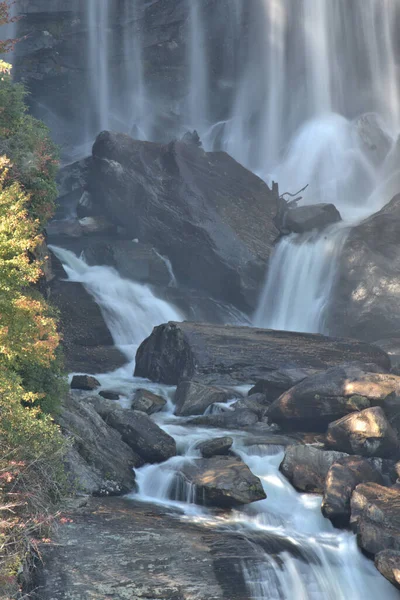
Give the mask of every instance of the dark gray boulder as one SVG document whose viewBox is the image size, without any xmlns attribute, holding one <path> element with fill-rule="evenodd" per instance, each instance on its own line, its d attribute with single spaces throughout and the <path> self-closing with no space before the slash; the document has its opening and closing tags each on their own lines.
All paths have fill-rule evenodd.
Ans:
<svg viewBox="0 0 400 600">
<path fill-rule="evenodd" d="M 175 398 L 175 405 L 176 403 L 175 414 L 178 416 L 183 416 L 202 415 L 208 407 L 215 403 L 223 403 L 234 397 L 236 393 L 212 386 L 208 386 L 196 381 L 181 381 L 177 387 Z"/>
<path fill-rule="evenodd" d="M 246 504 L 266 498 L 260 479 L 253 474 L 248 467 L 239 457 L 217 456 L 207 459 L 198 459 L 184 465 L 178 477 L 177 486 L 179 482 L 195 486 L 196 503 L 228 508 Z"/>
<path fill-rule="evenodd" d="M 166 406 L 167 402 L 164 398 L 149 391 L 144 389 L 138 389 L 135 393 L 134 398 L 132 402 L 131 409 L 144 412 L 150 415 L 159 412 Z"/>
<path fill-rule="evenodd" d="M 329 425 L 326 440 L 327 445 L 333 449 L 353 454 L 369 457 L 377 457 L 395 459 L 399 456 L 399 441 L 395 432 L 389 423 L 383 411 L 380 407 L 374 407 L 362 411 L 353 413 L 342 418 L 334 422 Z"/>
<path fill-rule="evenodd" d="M 291 388 L 298 383 L 316 372 L 316 369 L 280 369 L 266 374 L 263 379 L 261 379 L 249 390 L 248 394 L 249 396 L 260 393 L 265 394 L 268 399 L 271 403 L 279 397 L 285 391 Z"/>
<path fill-rule="evenodd" d="M 115 400 L 115 401 L 119 400 L 120 396 L 120 394 L 119 393 L 108 390 L 103 390 L 99 392 L 99 395 L 103 398 L 109 400 Z"/>
<path fill-rule="evenodd" d="M 391 374 L 366 372 L 358 366 L 349 366 L 337 367 L 311 375 L 280 396 L 271 406 L 269 412 L 270 420 L 283 426 L 314 431 L 324 430 L 330 422 L 336 420 L 349 413 L 362 410 L 378 404 L 383 405 L 385 398 L 394 393 L 400 392 L 400 377 Z"/>
<path fill-rule="evenodd" d="M 71 385 L 71 389 L 90 391 L 97 389 L 101 384 L 95 377 L 87 375 L 76 375 L 72 377 Z"/>
<path fill-rule="evenodd" d="M 321 509 L 324 516 L 329 519 L 337 527 L 347 527 L 349 523 L 351 511 L 350 505 L 351 495 L 358 484 L 371 482 L 384 485 L 384 479 L 381 473 L 370 460 L 356 456 L 349 456 L 338 460 L 329 468 L 325 482 L 323 499 Z"/>
<path fill-rule="evenodd" d="M 303 492 L 319 493 L 323 493 L 325 484 L 325 480 L 331 466 L 337 461 L 348 455 L 341 452 L 329 451 L 324 450 L 308 445 L 293 445 L 286 448 L 284 458 L 280 466 L 280 470 L 296 489 Z"/>
<path fill-rule="evenodd" d="M 227 455 L 232 447 L 233 442 L 233 438 L 226 436 L 228 437 L 224 437 L 216 438 L 199 443 L 196 447 L 200 452 L 203 458 L 210 458 L 214 456 L 221 455 Z"/>
<path fill-rule="evenodd" d="M 153 332 L 140 346 L 137 353 L 135 375 L 156 381 L 171 384 L 177 384 L 183 379 L 195 379 L 207 384 L 231 386 L 258 381 L 270 372 L 283 368 L 322 369 L 339 365 L 346 361 L 359 361 L 365 363 L 372 363 L 384 369 L 390 368 L 390 361 L 386 354 L 378 348 L 355 340 L 332 338 L 319 335 L 267 330 L 245 327 L 225 326 L 186 322 L 180 323 L 171 322 L 154 328 Z"/>
<path fill-rule="evenodd" d="M 339 212 L 333 204 L 317 204 L 315 205 L 310 205 L 297 207 L 289 209 L 285 214 L 283 226 L 286 232 L 303 233 L 314 230 L 322 230 L 329 226 L 342 220 Z"/>
<path fill-rule="evenodd" d="M 276 199 L 264 182 L 223 152 L 206 153 L 195 144 L 178 141 L 165 145 L 135 140 L 126 135 L 104 131 L 98 136 L 94 145 L 88 187 L 99 211 L 116 225 L 125 228 L 131 239 L 138 238 L 140 242 L 156 247 L 161 254 L 168 256 L 174 266 L 176 277 L 189 287 L 205 290 L 213 297 L 229 302 L 246 311 L 253 309 L 264 275 L 265 265 L 278 232 L 272 222 Z"/>
<path fill-rule="evenodd" d="M 69 394 L 63 401 L 60 413 L 56 416 L 56 420 L 65 436 L 69 439 L 71 446 L 66 457 L 66 471 L 72 485 L 80 492 L 97 495 L 120 495 L 133 490 L 135 486 L 135 475 L 133 469 L 142 465 L 143 461 L 128 445 L 123 442 L 119 433 L 107 425 L 94 409 L 90 403 L 82 401 Z"/>
<path fill-rule="evenodd" d="M 383 576 L 387 579 L 396 587 L 400 590 L 400 552 L 392 550 L 384 550 L 375 555 L 375 566 Z"/>
<path fill-rule="evenodd" d="M 351 498 L 351 516 L 350 523 L 357 536 L 357 540 L 362 549 L 371 555 L 375 555 L 384 550 L 393 550 L 400 551 L 400 490 L 392 488 L 383 487 L 375 483 L 359 484 L 354 491 Z"/>
<path fill-rule="evenodd" d="M 265 401 L 265 396 L 261 394 L 255 394 L 251 396 L 239 400 L 232 405 L 232 408 L 236 411 L 244 410 L 248 410 L 256 414 L 259 420 L 263 420 L 267 416 L 269 408 L 268 404 Z"/>
</svg>

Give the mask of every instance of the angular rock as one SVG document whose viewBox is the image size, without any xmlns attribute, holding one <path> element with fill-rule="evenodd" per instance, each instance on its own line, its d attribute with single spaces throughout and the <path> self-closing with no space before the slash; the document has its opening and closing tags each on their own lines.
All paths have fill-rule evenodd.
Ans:
<svg viewBox="0 0 400 600">
<path fill-rule="evenodd" d="M 267 415 L 269 410 L 269 406 L 258 401 L 258 399 L 265 400 L 265 396 L 261 394 L 256 394 L 249 397 L 239 400 L 232 405 L 232 407 L 235 411 L 240 410 L 248 410 L 256 414 L 259 420 L 263 420 Z"/>
<path fill-rule="evenodd" d="M 159 412 L 166 406 L 167 402 L 165 399 L 145 389 L 138 389 L 135 393 L 133 401 L 131 407 L 134 410 L 143 412 L 149 415 Z"/>
<path fill-rule="evenodd" d="M 87 375 L 76 375 L 72 377 L 71 385 L 71 389 L 90 391 L 94 390 L 101 385 L 99 381 L 94 377 Z"/>
<path fill-rule="evenodd" d="M 215 403 L 224 403 L 235 396 L 234 392 L 230 392 L 216 387 L 208 386 L 196 381 L 181 381 L 177 387 L 175 398 L 175 405 L 176 403 L 175 414 L 178 416 L 183 416 L 202 415 L 208 407 Z"/>
<path fill-rule="evenodd" d="M 233 442 L 233 438 L 227 436 L 227 437 L 216 438 L 199 443 L 196 447 L 200 452 L 203 458 L 210 458 L 214 456 L 221 455 L 227 455 L 232 447 Z"/>
<path fill-rule="evenodd" d="M 222 413 L 205 415 L 193 418 L 188 421 L 188 424 L 193 425 L 213 427 L 217 428 L 238 429 L 246 428 L 256 424 L 260 420 L 257 414 L 247 409 L 240 409 L 233 411 L 226 411 Z"/>
<path fill-rule="evenodd" d="M 123 442 L 119 433 L 107 425 L 90 404 L 68 395 L 63 401 L 61 412 L 55 417 L 64 435 L 68 437 L 72 444 L 66 459 L 66 469 L 72 485 L 76 486 L 77 491 L 97 495 L 117 495 L 127 493 L 135 488 L 135 475 L 133 469 L 142 465 L 143 461 L 128 445 Z"/>
<path fill-rule="evenodd" d="M 260 479 L 253 474 L 248 467 L 239 457 L 216 456 L 208 459 L 199 459 L 185 465 L 179 475 L 177 484 L 179 489 L 179 480 L 183 480 L 184 484 L 195 485 L 196 503 L 228 508 L 246 504 L 266 498 Z"/>
<path fill-rule="evenodd" d="M 392 550 L 385 550 L 378 553 L 375 557 L 375 565 L 379 572 L 394 585 L 400 590 L 400 553 Z"/>
<path fill-rule="evenodd" d="M 327 445 L 331 448 L 351 454 L 356 454 L 368 457 L 376 457 L 396 459 L 399 455 L 399 442 L 396 434 L 386 418 L 383 410 L 379 407 L 375 407 L 351 414 L 329 425 L 326 440 Z"/>
<path fill-rule="evenodd" d="M 121 434 L 122 440 L 140 456 L 145 462 L 152 463 L 162 462 L 176 455 L 176 444 L 174 439 L 166 433 L 144 413 L 135 410 L 123 409 L 111 402 L 112 401 L 102 400 L 98 397 L 89 399 L 95 409 L 110 427 L 114 428 Z"/>
<path fill-rule="evenodd" d="M 386 397 L 390 394 L 400 392 L 400 377 L 391 374 L 366 372 L 357 366 L 344 366 L 332 368 L 309 376 L 279 397 L 270 407 L 269 416 L 270 420 L 282 426 L 316 431 L 324 430 L 329 423 L 342 417 L 349 413 L 362 410 L 378 404 L 382 405 Z"/>
<path fill-rule="evenodd" d="M 325 480 L 331 466 L 337 461 L 349 455 L 339 452 L 327 451 L 308 445 L 296 445 L 286 447 L 284 458 L 280 466 L 280 470 L 297 490 L 304 492 L 321 494 L 324 490 Z"/>
<path fill-rule="evenodd" d="M 325 369 L 332 366 L 337 366 L 348 360 L 374 364 L 385 369 L 390 369 L 390 361 L 386 354 L 378 348 L 355 340 L 332 338 L 318 335 L 266 330 L 247 327 L 223 326 L 189 322 L 177 323 L 171 322 L 154 328 L 153 332 L 140 346 L 137 353 L 135 375 L 155 381 L 176 385 L 183 379 L 195 379 L 207 384 L 234 386 L 240 383 L 250 383 L 261 379 L 270 372 L 285 368 Z"/>
<path fill-rule="evenodd" d="M 400 551 L 400 490 L 392 488 L 383 487 L 375 483 L 359 484 L 352 494 L 351 503 L 351 517 L 350 522 L 353 529 L 357 534 L 357 540 L 362 549 L 368 553 L 374 555 L 384 550 L 393 550 Z"/>
<path fill-rule="evenodd" d="M 356 456 L 349 456 L 338 460 L 331 466 L 327 474 L 325 482 L 323 499 L 321 509 L 324 516 L 332 521 L 336 527 L 345 527 L 349 525 L 351 510 L 350 505 L 351 495 L 358 484 L 372 482 L 380 485 L 384 485 L 384 479 L 382 475 L 372 462 L 367 459 Z"/>
<path fill-rule="evenodd" d="M 312 205 L 302 206 L 290 209 L 285 213 L 284 224 L 285 230 L 289 232 L 302 233 L 313 230 L 322 230 L 329 226 L 342 220 L 340 213 L 333 204 L 318 204 Z"/>
<path fill-rule="evenodd" d="M 316 369 L 280 369 L 266 374 L 264 378 L 260 380 L 249 390 L 248 394 L 249 396 L 260 393 L 265 394 L 269 401 L 271 403 L 279 397 L 285 391 L 291 388 L 298 383 L 316 372 Z"/>
</svg>

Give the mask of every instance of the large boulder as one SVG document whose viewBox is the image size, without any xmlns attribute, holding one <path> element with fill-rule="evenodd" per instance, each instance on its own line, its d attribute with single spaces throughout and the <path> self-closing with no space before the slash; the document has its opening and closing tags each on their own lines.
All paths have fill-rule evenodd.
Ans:
<svg viewBox="0 0 400 600">
<path fill-rule="evenodd" d="M 289 232 L 302 233 L 313 230 L 322 230 L 329 226 L 342 220 L 339 212 L 333 204 L 318 204 L 314 205 L 302 206 L 290 209 L 285 213 L 284 224 L 285 230 Z"/>
<path fill-rule="evenodd" d="M 97 138 L 93 148 L 93 160 L 88 185 L 98 210 L 117 226 L 124 227 L 130 237 L 155 247 L 172 261 L 177 279 L 185 282 L 188 287 L 206 290 L 212 297 L 222 299 L 248 311 L 254 309 L 264 275 L 266 262 L 278 233 L 272 221 L 277 199 L 262 180 L 224 153 L 206 153 L 196 144 L 178 140 L 167 145 L 138 141 L 126 135 L 104 131 Z"/>
<path fill-rule="evenodd" d="M 400 490 L 392 488 L 383 487 L 375 483 L 359 484 L 352 494 L 351 503 L 351 526 L 357 534 L 358 544 L 368 553 L 374 555 L 384 550 L 393 550 L 400 551 Z"/>
<path fill-rule="evenodd" d="M 339 267 L 335 298 L 332 303 L 329 321 L 330 329 L 339 335 L 345 334 L 369 341 L 378 340 L 399 336 L 400 332 L 400 247 L 398 241 L 398 234 L 400 223 L 400 195 L 397 195 L 379 211 L 352 229 L 343 248 Z"/>
<path fill-rule="evenodd" d="M 128 409 L 124 409 L 112 402 L 97 397 L 89 399 L 92 405 L 108 425 L 119 432 L 123 441 L 139 455 L 145 462 L 152 463 L 162 462 L 176 455 L 176 444 L 174 439 L 165 432 L 143 412 Z"/>
<path fill-rule="evenodd" d="M 324 487 L 324 493 L 321 508 L 323 515 L 331 520 L 336 527 L 346 527 L 349 523 L 351 511 L 350 506 L 351 495 L 358 484 L 372 482 L 382 485 L 384 484 L 384 479 L 382 474 L 378 468 L 372 462 L 367 459 L 356 456 L 349 456 L 337 460 L 330 468 L 327 474 Z"/>
<path fill-rule="evenodd" d="M 196 381 L 181 381 L 177 387 L 175 398 L 175 414 L 178 416 L 183 416 L 202 415 L 213 403 L 223 403 L 234 397 L 236 393 L 212 386 L 208 386 Z"/>
<path fill-rule="evenodd" d="M 391 550 L 384 550 L 378 553 L 375 557 L 375 565 L 382 575 L 392 583 L 396 587 L 400 590 L 400 552 Z"/>
<path fill-rule="evenodd" d="M 254 383 L 272 371 L 276 371 L 282 368 L 321 369 L 339 365 L 346 361 L 356 361 L 373 364 L 384 369 L 390 368 L 390 361 L 386 354 L 377 347 L 354 340 L 327 337 L 320 335 L 258 329 L 247 327 L 223 326 L 185 322 L 181 323 L 171 322 L 154 328 L 153 332 L 140 346 L 137 353 L 135 375 L 156 381 L 176 385 L 182 379 L 195 379 L 207 384 L 234 386 L 241 383 Z"/>
<path fill-rule="evenodd" d="M 216 456 L 208 459 L 198 459 L 184 465 L 176 480 L 176 495 L 180 497 L 184 488 L 188 485 L 195 486 L 195 497 L 196 503 L 228 508 L 246 504 L 266 498 L 260 479 L 253 474 L 248 467 L 239 457 Z"/>
<path fill-rule="evenodd" d="M 347 454 L 333 451 L 327 451 L 308 445 L 291 445 L 286 448 L 284 458 L 280 466 L 280 470 L 296 489 L 303 492 L 323 494 L 325 484 L 325 480 L 331 466 L 337 461 L 347 456 Z"/>
<path fill-rule="evenodd" d="M 326 442 L 329 447 L 333 449 L 353 454 L 369 457 L 376 457 L 396 459 L 399 455 L 399 441 L 395 432 L 388 421 L 383 410 L 379 407 L 374 407 L 362 411 L 353 413 L 342 418 L 330 424 L 328 428 Z"/>
<path fill-rule="evenodd" d="M 119 433 L 107 425 L 94 409 L 90 403 L 82 401 L 71 394 L 63 400 L 60 413 L 56 416 L 56 420 L 65 436 L 69 439 L 71 445 L 66 458 L 66 471 L 73 486 L 80 492 L 97 495 L 117 495 L 129 492 L 135 487 L 135 475 L 132 467 L 142 466 L 143 461 L 128 445 L 123 442 Z"/>
<path fill-rule="evenodd" d="M 385 398 L 394 393 L 400 393 L 400 377 L 391 374 L 366 372 L 361 368 L 354 366 L 344 366 L 332 368 L 308 377 L 280 396 L 271 406 L 269 412 L 270 420 L 286 427 L 304 428 L 315 431 L 325 429 L 329 423 L 355 411 L 362 410 L 378 404 L 383 405 Z"/>
</svg>

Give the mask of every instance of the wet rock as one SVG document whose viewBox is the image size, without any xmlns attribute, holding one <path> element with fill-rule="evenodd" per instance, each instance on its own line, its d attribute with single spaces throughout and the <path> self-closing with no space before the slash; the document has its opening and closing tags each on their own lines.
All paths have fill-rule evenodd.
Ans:
<svg viewBox="0 0 400 600">
<path fill-rule="evenodd" d="M 94 390 L 101 385 L 99 381 L 94 377 L 87 375 L 76 375 L 72 377 L 71 385 L 71 389 L 90 391 Z"/>
<path fill-rule="evenodd" d="M 352 454 L 356 454 L 368 457 L 395 458 L 399 456 L 399 442 L 395 432 L 389 423 L 383 411 L 380 407 L 374 407 L 362 411 L 348 415 L 337 421 L 329 425 L 326 440 L 327 445 L 331 448 Z"/>
<path fill-rule="evenodd" d="M 65 436 L 71 441 L 71 447 L 66 458 L 66 470 L 72 485 L 76 487 L 77 491 L 97 495 L 117 495 L 127 493 L 135 488 L 135 475 L 133 469 L 142 465 L 143 461 L 128 445 L 123 442 L 119 433 L 107 425 L 94 409 L 91 404 L 69 395 L 63 401 L 60 414 L 56 416 L 56 420 Z"/>
<path fill-rule="evenodd" d="M 316 372 L 316 369 L 282 369 L 275 371 L 268 373 L 251 388 L 248 393 L 249 396 L 260 393 L 265 394 L 269 402 L 271 403 L 279 397 L 285 391 L 291 388 L 298 383 Z"/>
<path fill-rule="evenodd" d="M 331 466 L 337 461 L 348 456 L 341 452 L 327 451 L 308 445 L 296 445 L 286 447 L 284 458 L 280 466 L 280 470 L 296 489 L 303 492 L 316 493 L 320 494 L 324 492 L 325 480 Z"/>
<path fill-rule="evenodd" d="M 89 235 L 116 231 L 116 227 L 112 224 L 107 221 L 108 220 L 101 216 L 87 216 L 79 219 L 79 224 L 81 228 L 83 235 Z"/>
<path fill-rule="evenodd" d="M 111 402 L 98 397 L 89 399 L 95 409 L 110 427 L 114 428 L 121 434 L 122 440 L 140 456 L 145 462 L 152 463 L 162 462 L 176 455 L 176 444 L 174 439 L 166 433 L 144 413 L 135 410 L 123 409 Z"/>
<path fill-rule="evenodd" d="M 324 516 L 332 521 L 336 527 L 345 527 L 349 525 L 351 510 L 350 505 L 351 495 L 358 484 L 371 482 L 384 485 L 384 479 L 382 475 L 372 462 L 367 459 L 356 456 L 350 456 L 337 460 L 330 468 L 325 479 L 324 494 L 321 509 Z"/>
<path fill-rule="evenodd" d="M 212 458 L 195 460 L 185 465 L 179 475 L 188 485 L 194 485 L 197 503 L 227 508 L 249 503 L 266 498 L 260 479 L 253 474 L 245 463 L 237 457 L 217 456 Z"/>
<path fill-rule="evenodd" d="M 356 119 L 354 123 L 355 131 L 358 137 L 361 147 L 364 152 L 375 165 L 378 166 L 382 164 L 389 152 L 393 143 L 391 138 L 384 130 L 378 116 L 374 113 L 366 113 Z"/>
<path fill-rule="evenodd" d="M 385 550 L 378 553 L 375 557 L 375 565 L 382 575 L 392 583 L 396 587 L 400 590 L 400 553 L 392 550 Z"/>
<path fill-rule="evenodd" d="M 371 373 L 355 366 L 342 366 L 333 368 L 311 375 L 280 396 L 270 407 L 269 418 L 281 426 L 315 431 L 324 430 L 330 422 L 336 420 L 349 413 L 362 410 L 382 403 L 389 394 L 400 392 L 400 377 L 385 373 Z"/>
<path fill-rule="evenodd" d="M 333 204 L 317 204 L 315 205 L 308 205 L 289 209 L 285 214 L 284 222 L 283 226 L 286 232 L 302 233 L 313 230 L 322 230 L 329 226 L 342 220 L 339 212 Z"/>
<path fill-rule="evenodd" d="M 266 261 L 278 232 L 273 223 L 275 197 L 264 182 L 223 152 L 207 153 L 197 145 L 178 140 L 166 145 L 135 140 L 126 135 L 105 131 L 98 136 L 93 147 L 93 161 L 88 186 L 98 209 L 114 224 L 126 228 L 129 236 L 157 248 L 160 253 L 169 257 L 173 265 L 177 279 L 185 282 L 188 287 L 205 290 L 213 297 L 232 303 L 243 311 L 252 310 L 260 288 Z"/>
<path fill-rule="evenodd" d="M 202 415 L 208 407 L 215 403 L 223 403 L 234 397 L 235 393 L 215 387 L 201 384 L 203 383 L 192 381 L 181 381 L 178 385 L 176 392 L 175 399 L 176 408 L 175 409 L 175 414 L 181 416 Z"/>
<path fill-rule="evenodd" d="M 109 400 L 115 400 L 115 401 L 119 400 L 120 396 L 120 394 L 116 392 L 107 390 L 103 390 L 99 392 L 99 395 L 103 398 Z"/>
<path fill-rule="evenodd" d="M 330 338 L 318 335 L 266 330 L 247 327 L 223 326 L 189 322 L 177 323 L 171 322 L 154 328 L 152 334 L 142 343 L 137 352 L 135 374 L 158 382 L 177 384 L 183 379 L 196 379 L 205 384 L 234 386 L 240 383 L 250 383 L 262 379 L 270 372 L 285 368 L 323 369 L 341 364 L 345 361 L 360 361 L 366 363 L 373 363 L 382 368 L 390 369 L 390 361 L 386 354 L 377 347 L 353 340 Z"/>
<path fill-rule="evenodd" d="M 149 415 L 159 412 L 166 406 L 167 402 L 164 398 L 149 391 L 144 389 L 138 389 L 135 393 L 133 401 L 131 407 L 134 410 L 143 412 Z"/>
<path fill-rule="evenodd" d="M 215 427 L 215 428 L 240 429 L 254 425 L 259 421 L 259 417 L 254 412 L 247 409 L 239 409 L 241 410 L 228 411 L 218 414 L 205 415 L 191 419 L 188 424 L 193 425 Z"/>
<path fill-rule="evenodd" d="M 379 347 L 387 353 L 389 357 L 391 362 L 392 372 L 397 375 L 399 375 L 398 371 L 400 366 L 400 338 L 398 337 L 381 340 L 372 342 Z"/>
<path fill-rule="evenodd" d="M 261 394 L 256 394 L 247 398 L 241 399 L 234 403 L 232 407 L 235 411 L 240 410 L 248 410 L 256 414 L 259 420 L 263 420 L 268 413 L 269 408 L 268 405 L 260 403 L 257 399 L 265 400 L 265 396 Z"/>
<path fill-rule="evenodd" d="M 359 484 L 354 491 L 351 498 L 351 517 L 350 522 L 352 527 L 357 534 L 357 540 L 362 549 L 368 553 L 374 555 L 384 550 L 393 550 L 400 551 L 400 490 L 392 488 L 383 487 L 375 483 Z"/>
<path fill-rule="evenodd" d="M 196 447 L 200 452 L 203 458 L 210 458 L 217 455 L 227 455 L 232 447 L 233 442 L 233 438 L 227 436 L 227 437 L 216 438 L 199 443 Z"/>
</svg>

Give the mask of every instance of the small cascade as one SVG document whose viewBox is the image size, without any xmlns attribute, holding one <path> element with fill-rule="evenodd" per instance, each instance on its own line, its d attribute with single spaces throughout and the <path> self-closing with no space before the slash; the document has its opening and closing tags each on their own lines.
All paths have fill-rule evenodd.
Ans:
<svg viewBox="0 0 400 600">
<path fill-rule="evenodd" d="M 85 262 L 70 251 L 58 247 L 50 246 L 48 247 L 62 263 L 70 281 L 82 283 L 87 291 L 91 294 L 101 309 L 105 321 L 116 345 L 124 351 L 128 359 L 132 360 L 139 345 L 151 332 L 154 326 L 169 321 L 180 321 L 184 318 L 176 309 L 163 300 L 156 297 L 148 287 L 122 278 L 114 269 L 104 266 L 88 266 Z"/>
</svg>

